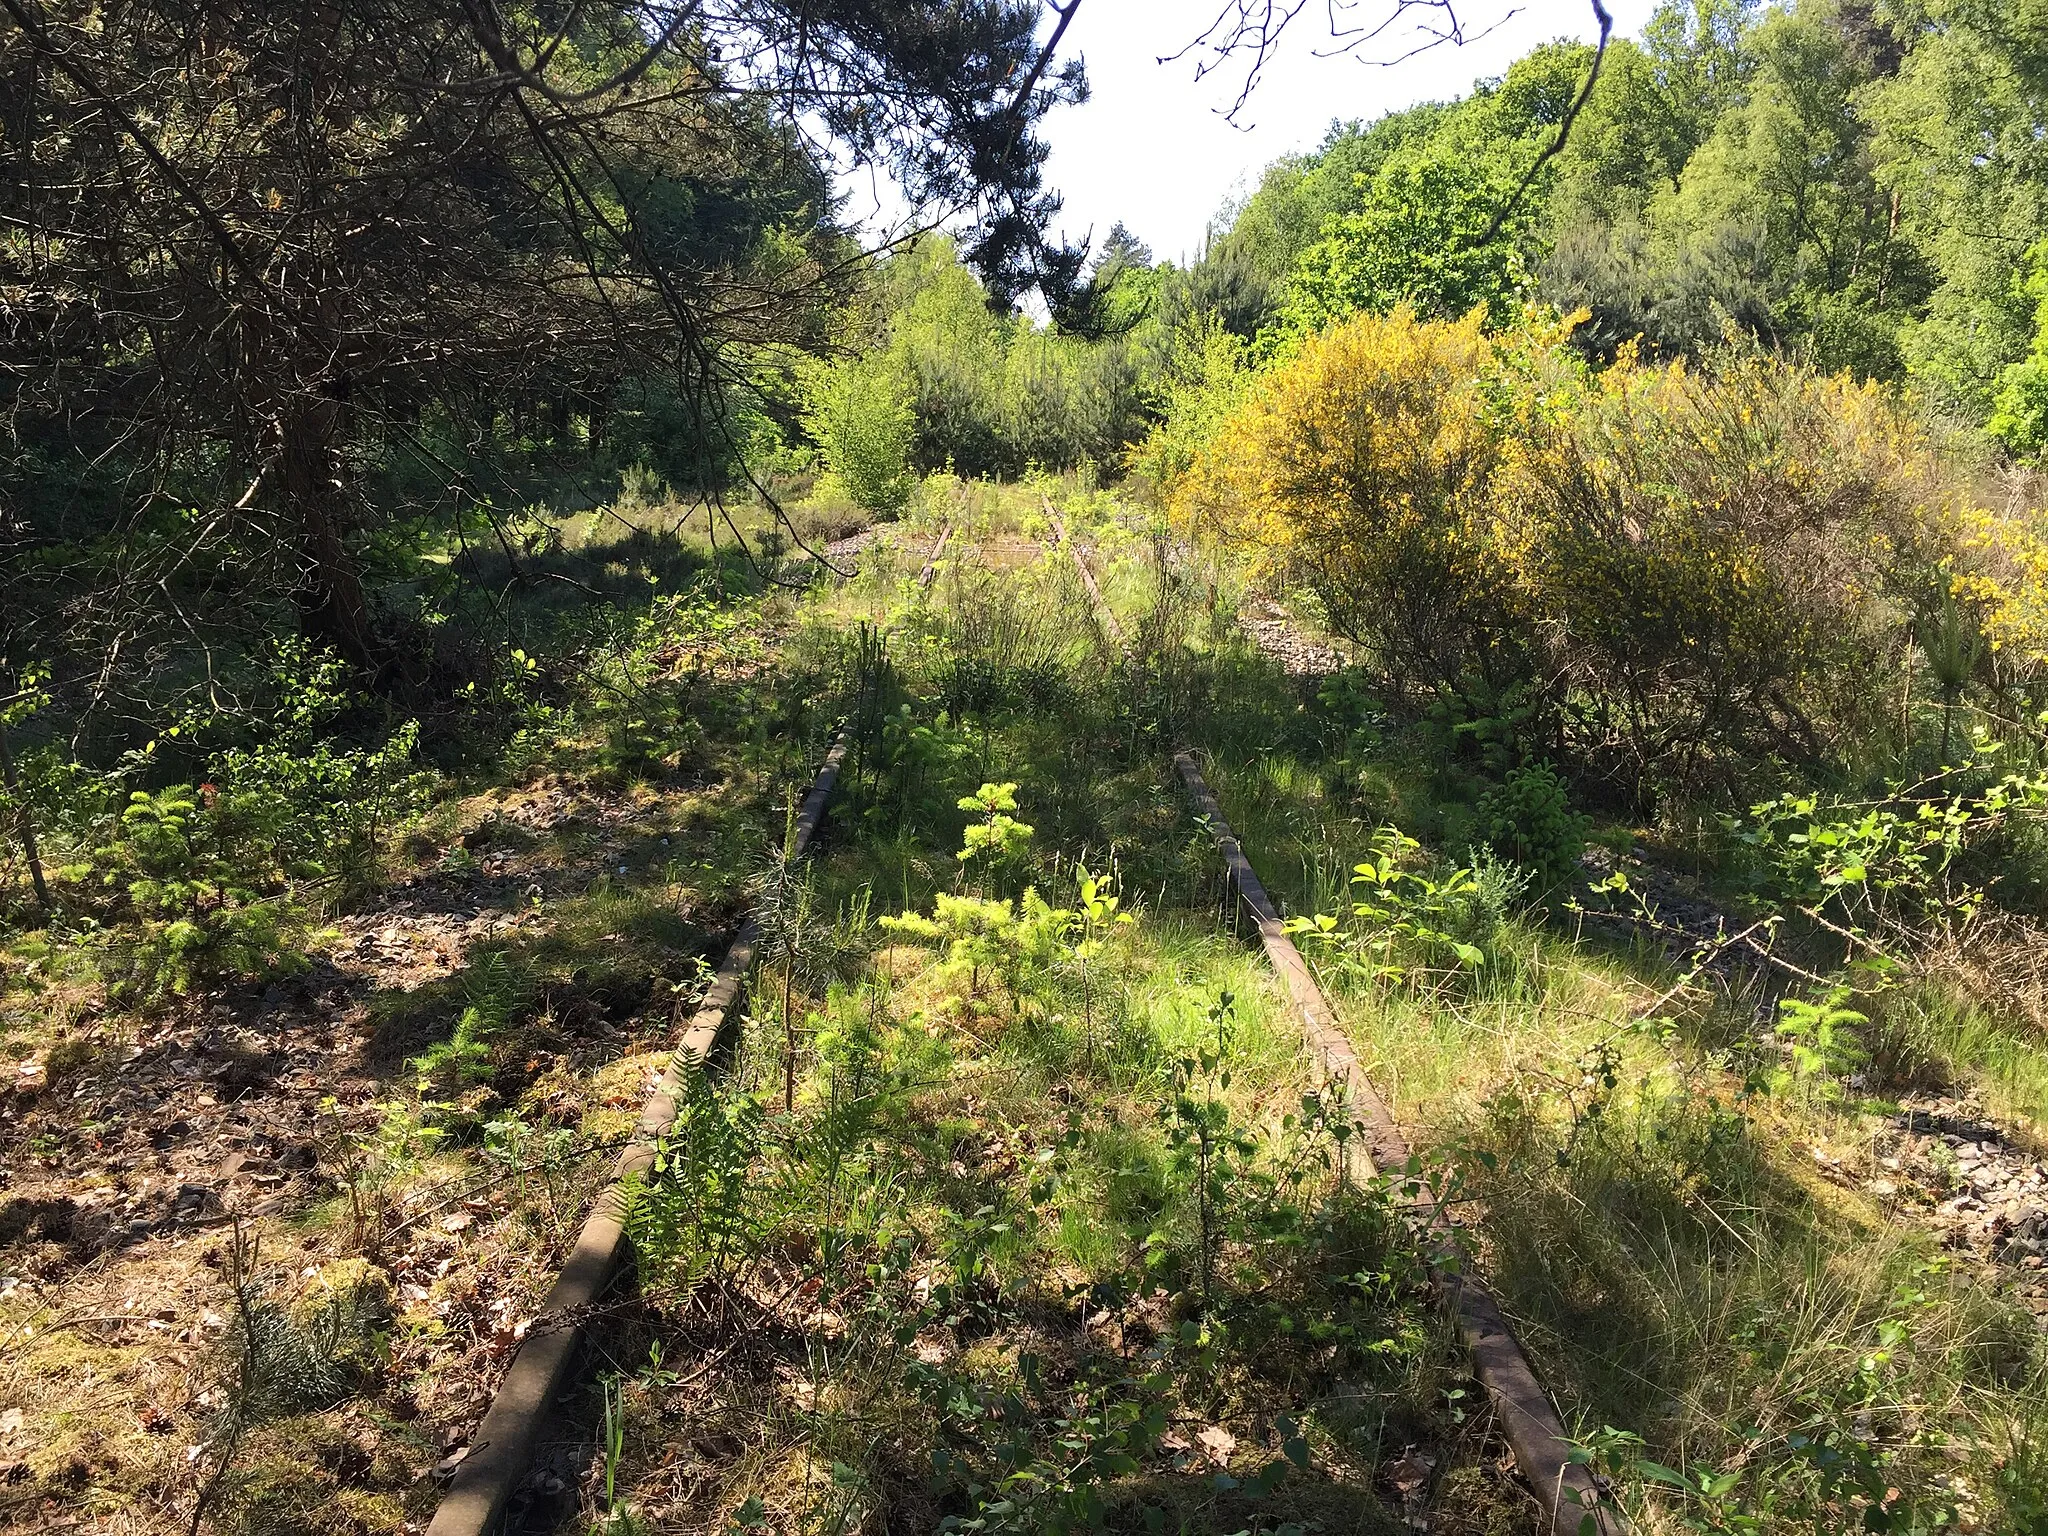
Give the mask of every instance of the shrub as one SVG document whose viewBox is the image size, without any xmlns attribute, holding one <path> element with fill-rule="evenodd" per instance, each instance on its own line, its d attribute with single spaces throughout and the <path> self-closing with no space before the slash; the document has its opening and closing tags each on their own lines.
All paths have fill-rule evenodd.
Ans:
<svg viewBox="0 0 2048 1536">
<path fill-rule="evenodd" d="M 1538 894 L 1563 887 L 1578 877 L 1586 830 L 1586 820 L 1570 811 L 1565 780 L 1547 764 L 1529 764 L 1510 772 L 1502 784 L 1486 792 L 1479 805 L 1483 840 L 1498 855 L 1512 860 L 1532 875 Z"/>
<path fill-rule="evenodd" d="M 1768 761 L 1824 769 L 1897 715 L 1892 683 L 1911 652 L 1915 617 L 1950 599 L 1966 603 L 1993 645 L 2045 651 L 2044 542 L 2029 519 L 1971 513 L 1959 463 L 1897 393 L 1759 355 L 1725 354 L 1706 368 L 1642 366 L 1629 346 L 1596 378 L 1563 348 L 1564 333 L 1524 329 L 1488 340 L 1478 312 L 1457 323 L 1422 322 L 1400 309 L 1332 327 L 1256 380 L 1202 446 L 1174 498 L 1179 515 L 1245 546 L 1261 579 L 1305 582 L 1335 630 L 1359 644 L 1395 693 L 1434 695 L 1456 721 L 1499 717 L 1512 700 L 1516 742 L 1567 746 L 1640 802 L 1739 782 Z"/>
<path fill-rule="evenodd" d="M 1456 687 L 1468 671 L 1490 673 L 1509 665 L 1520 646 L 1520 598 L 1490 534 L 1489 483 L 1502 446 L 1487 386 L 1497 370 L 1477 313 L 1451 325 L 1420 322 L 1405 306 L 1386 316 L 1362 316 L 1305 341 L 1293 359 L 1262 377 L 1198 455 L 1174 502 L 1183 519 L 1219 527 L 1254 553 L 1260 579 L 1299 578 L 1315 592 L 1333 629 L 1367 649 L 1387 672 L 1435 687 Z"/>
<path fill-rule="evenodd" d="M 2048 665 L 2048 526 L 2037 509 L 2024 507 L 1997 510 L 1971 509 L 1964 538 L 1967 554 L 1953 576 L 1951 596 L 1977 617 L 1990 650 L 1992 670 L 2003 681 L 2037 684 Z"/>
<path fill-rule="evenodd" d="M 825 464 L 857 505 L 878 515 L 897 512 L 907 503 L 914 483 L 909 464 L 916 425 L 906 385 L 884 359 L 851 359 L 814 366 L 804 375 L 805 427 L 819 444 Z"/>
<path fill-rule="evenodd" d="M 182 784 L 157 793 L 133 791 L 111 837 L 84 863 L 66 867 L 66 878 L 113 893 L 126 924 L 109 929 L 103 940 L 102 968 L 115 994 L 149 1000 L 188 993 L 203 982 L 303 969 L 307 924 L 304 911 L 286 899 L 264 897 L 250 882 L 262 878 L 225 853 L 197 794 Z"/>
<path fill-rule="evenodd" d="M 1628 348 L 1614 366 L 1555 408 L 1523 403 L 1513 452 L 1498 481 L 1519 590 L 1542 622 L 1548 672 L 1562 696 L 1589 702 L 1569 715 L 1582 751 L 1645 796 L 1666 785 L 1687 791 L 1766 755 L 1818 766 L 1870 727 L 1908 637 L 1912 595 L 1953 548 L 1957 509 L 1930 441 L 1894 394 L 1758 356 L 1724 359 L 1712 370 L 1639 366 Z"/>
<path fill-rule="evenodd" d="M 1246 344 L 1212 314 L 1199 314 L 1182 322 L 1173 332 L 1155 402 L 1163 417 L 1127 458 L 1132 473 L 1161 501 L 1170 501 L 1211 436 L 1240 404 L 1252 380 Z"/>
</svg>

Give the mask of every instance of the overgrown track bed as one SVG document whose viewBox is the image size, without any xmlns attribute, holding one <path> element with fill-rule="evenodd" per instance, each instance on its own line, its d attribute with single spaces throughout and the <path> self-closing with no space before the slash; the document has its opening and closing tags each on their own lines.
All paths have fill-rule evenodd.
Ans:
<svg viewBox="0 0 2048 1536">
<path fill-rule="evenodd" d="M 1343 1155 L 1366 1161 L 1365 1173 L 1396 1181 L 1417 1216 L 1418 1235 L 1429 1250 L 1432 1270 L 1526 1482 L 1544 1511 L 1549 1531 L 1599 1536 L 1619 1530 L 1597 1483 L 1575 1450 L 1559 1415 L 1491 1291 L 1472 1270 L 1446 1206 L 1440 1203 L 1393 1117 L 1335 1018 L 1313 972 L 1288 937 L 1281 917 L 1235 837 L 1190 751 L 1174 756 L 1174 768 L 1225 863 L 1234 895 L 1248 915 L 1298 1017 L 1319 1076 L 1361 1117 L 1367 1143 L 1347 1142 Z M 1058 547 L 1070 554 L 1096 617 L 1112 647 L 1124 650 L 1124 632 L 1052 499 L 1041 499 Z"/>
<path fill-rule="evenodd" d="M 1044 497 L 1041 504 L 1053 530 L 1055 546 L 1068 551 L 1090 601 L 1091 608 L 1112 648 L 1121 649 L 1125 643 L 1123 628 L 1115 613 L 1104 598 L 1096 577 L 1087 562 L 1079 545 L 1069 537 L 1065 520 L 1050 497 Z"/>
<path fill-rule="evenodd" d="M 635 1141 L 621 1154 L 611 1180 L 583 1225 L 573 1250 L 512 1360 L 428 1528 L 429 1536 L 480 1536 L 494 1526 L 527 1473 L 545 1421 L 574 1366 L 585 1321 L 613 1281 L 628 1252 L 622 1207 L 629 1181 L 646 1179 L 676 1121 L 688 1078 L 704 1070 L 738 1002 L 762 937 L 759 920 L 750 916 L 736 936 L 698 1008 L 677 1040 L 668 1070 L 640 1113 Z M 790 859 L 802 858 L 822 824 L 847 753 L 847 737 L 840 733 L 791 824 L 785 851 Z"/>
<path fill-rule="evenodd" d="M 1346 1095 L 1370 1140 L 1357 1151 L 1370 1157 L 1370 1171 L 1396 1184 L 1417 1218 L 1418 1234 L 1429 1248 L 1432 1268 L 1522 1474 L 1545 1512 L 1548 1529 L 1561 1533 L 1618 1531 L 1601 1491 L 1584 1465 L 1572 1457 L 1573 1443 L 1492 1292 L 1472 1269 L 1449 1216 L 1329 1007 L 1312 971 L 1300 955 L 1190 753 L 1177 753 L 1175 767 L 1227 866 L 1234 895 L 1254 921 L 1262 946 L 1299 1017 L 1321 1076 Z"/>
<path fill-rule="evenodd" d="M 609 1531 L 930 1529 L 1394 1532 L 1424 1519 L 1450 1531 L 1528 1531 L 1540 1520 L 1526 1492 L 1502 1473 L 1497 1414 L 1454 1407 L 1477 1396 L 1387 1183 L 1354 1176 L 1347 1108 L 1320 1086 L 1282 987 L 1216 923 L 1199 833 L 1150 752 L 1126 750 L 1119 725 L 1009 709 L 994 721 L 934 722 L 865 740 L 880 759 L 849 774 L 848 835 L 804 874 L 807 943 L 769 961 L 717 1096 L 693 1101 L 661 1180 L 635 1210 L 641 1305 L 608 1331 L 603 1391 L 582 1411 L 597 1449 L 583 1475 L 582 1520 Z M 928 637 L 941 687 L 1007 688 L 1004 672 L 1043 677 L 1041 644 L 1008 617 L 955 619 L 955 605 L 1010 601 L 956 566 L 932 611 L 914 594 L 903 633 Z M 1062 668 L 1121 676 L 1077 614 L 1086 590 L 1066 570 L 1070 550 L 1040 544 L 1026 581 L 1056 608 Z M 929 772 L 902 753 L 955 752 L 988 781 L 946 815 Z M 862 635 L 860 696 L 888 700 L 893 667 L 917 662 Z M 1036 829 L 1013 816 L 1020 792 L 1034 795 Z M 965 811 L 959 853 L 942 851 Z"/>
</svg>

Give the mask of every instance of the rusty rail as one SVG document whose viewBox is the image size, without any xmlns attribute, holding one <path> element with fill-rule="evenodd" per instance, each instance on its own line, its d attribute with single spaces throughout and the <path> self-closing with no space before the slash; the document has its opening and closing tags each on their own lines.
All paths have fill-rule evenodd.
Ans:
<svg viewBox="0 0 2048 1536">
<path fill-rule="evenodd" d="M 943 526 L 938 539 L 921 569 L 917 578 L 917 584 L 921 589 L 929 587 L 937 575 L 939 562 L 943 556 L 953 533 L 954 523 L 949 519 Z"/>
<path fill-rule="evenodd" d="M 673 1124 L 690 1073 L 701 1070 L 738 1001 L 762 933 L 757 920 L 751 915 L 738 931 L 707 992 L 682 1033 L 663 1078 L 643 1107 L 635 1140 L 621 1155 L 612 1179 L 587 1218 L 570 1255 L 517 1352 L 427 1528 L 427 1536 L 484 1536 L 500 1518 L 530 1467 L 550 1404 L 568 1382 L 587 1317 L 625 1258 L 628 1243 L 620 1217 L 620 1189 L 627 1177 L 651 1169 L 661 1140 Z M 841 730 L 804 800 L 794 825 L 793 852 L 802 855 L 820 827 L 848 749 L 848 734 Z"/>
<path fill-rule="evenodd" d="M 1415 1176 L 1416 1196 L 1432 1240 L 1429 1255 L 1434 1276 L 1456 1317 L 1458 1328 L 1523 1476 L 1539 1500 L 1554 1536 L 1614 1536 L 1619 1528 L 1588 1468 L 1569 1459 L 1570 1441 L 1562 1421 L 1494 1297 L 1453 1243 L 1451 1220 L 1424 1179 Z M 1276 908 L 1245 855 L 1191 754 L 1182 750 L 1175 758 L 1176 770 L 1199 814 L 1206 820 L 1244 908 L 1255 918 L 1265 953 L 1300 1017 L 1321 1077 L 1344 1088 L 1365 1129 L 1368 1155 L 1375 1170 L 1399 1179 L 1408 1176 L 1414 1158 L 1386 1102 L 1373 1085 L 1308 964 L 1290 940 Z"/>
<path fill-rule="evenodd" d="M 1095 577 L 1087 565 L 1078 546 L 1069 536 L 1063 517 L 1049 497 L 1041 495 L 1042 504 L 1054 530 L 1056 543 L 1068 551 L 1088 594 L 1092 606 L 1110 641 L 1120 649 L 1124 643 L 1122 626 L 1105 600 Z"/>
</svg>

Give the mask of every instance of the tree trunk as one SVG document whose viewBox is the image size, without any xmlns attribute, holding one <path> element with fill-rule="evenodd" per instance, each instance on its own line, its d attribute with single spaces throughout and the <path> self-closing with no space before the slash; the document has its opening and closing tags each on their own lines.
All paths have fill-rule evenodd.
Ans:
<svg viewBox="0 0 2048 1536">
<path fill-rule="evenodd" d="M 22 794 L 4 723 L 0 721 L 0 780 L 14 803 L 20 838 L 26 858 L 34 892 L 40 909 L 47 916 L 50 909 L 50 900 L 29 805 Z"/>
<path fill-rule="evenodd" d="M 345 540 L 350 515 L 341 448 L 343 408 L 338 400 L 314 399 L 296 404 L 280 421 L 278 455 L 281 497 L 286 514 L 294 521 L 301 568 L 296 597 L 304 636 L 332 647 L 360 672 L 373 676 L 380 666 L 356 559 Z"/>
</svg>

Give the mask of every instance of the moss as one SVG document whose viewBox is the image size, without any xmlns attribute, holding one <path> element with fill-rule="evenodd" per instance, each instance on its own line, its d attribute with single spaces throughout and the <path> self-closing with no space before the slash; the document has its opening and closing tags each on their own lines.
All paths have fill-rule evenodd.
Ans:
<svg viewBox="0 0 2048 1536">
<path fill-rule="evenodd" d="M 286 1419 L 263 1427 L 248 1437 L 225 1484 L 220 1506 L 220 1527 L 241 1536 L 371 1536 L 405 1528 L 404 1490 L 416 1479 L 418 1470 L 373 1427 L 345 1410 Z"/>
<path fill-rule="evenodd" d="M 147 1419 L 133 1411 L 111 1411 L 111 1405 L 148 1399 L 150 1387 L 161 1379 L 161 1352 L 147 1347 L 102 1344 L 79 1332 L 59 1331 L 44 1334 L 16 1365 L 21 1374 L 11 1399 L 23 1409 L 22 1426 L 6 1441 L 7 1458 L 27 1467 L 28 1477 L 72 1504 L 120 1502 L 169 1478 L 178 1435 L 149 1433 L 148 1423 L 169 1427 L 169 1415 L 153 1407 Z"/>
<path fill-rule="evenodd" d="M 51 1044 L 45 1063 L 45 1072 L 48 1080 L 53 1083 L 93 1063 L 100 1055 L 101 1045 L 97 1040 L 81 1035 L 65 1035 Z"/>
<path fill-rule="evenodd" d="M 580 1128 L 585 1136 L 600 1142 L 626 1137 L 636 1128 L 644 1104 L 651 1091 L 650 1085 L 666 1071 L 671 1053 L 658 1051 L 621 1058 L 593 1072 L 580 1090 L 581 1105 Z"/>
<path fill-rule="evenodd" d="M 329 1361 L 360 1383 L 375 1377 L 388 1355 L 388 1334 L 392 1318 L 393 1286 L 388 1273 L 365 1260 L 356 1258 L 331 1261 L 310 1278 L 288 1309 L 292 1322 L 312 1340 Z"/>
<path fill-rule="evenodd" d="M 1519 1487 L 1498 1476 L 1490 1476 L 1484 1468 L 1470 1465 L 1454 1468 L 1444 1476 L 1430 1514 L 1429 1529 L 1441 1536 L 1527 1536 L 1538 1528 L 1537 1516 L 1529 1498 Z"/>
</svg>

